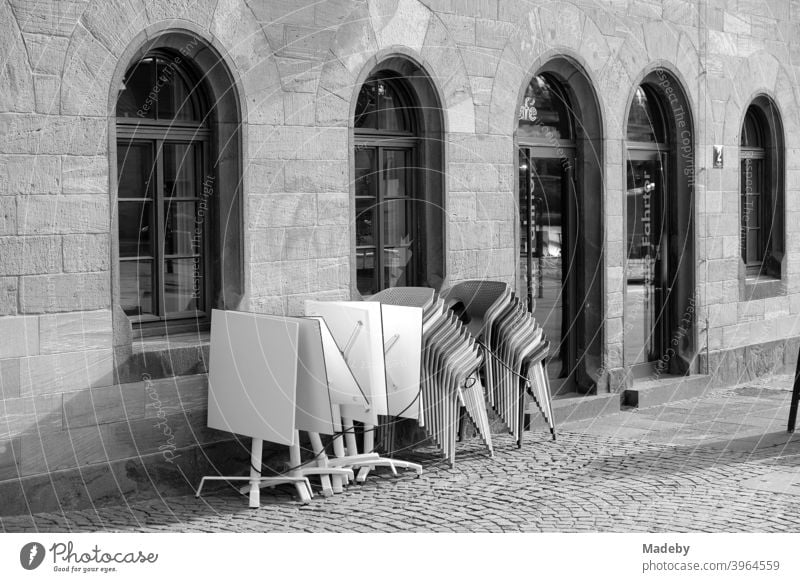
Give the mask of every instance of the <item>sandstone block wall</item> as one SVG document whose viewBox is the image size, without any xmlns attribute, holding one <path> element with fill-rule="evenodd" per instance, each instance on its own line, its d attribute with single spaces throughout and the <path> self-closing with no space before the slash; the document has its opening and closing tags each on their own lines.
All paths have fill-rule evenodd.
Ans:
<svg viewBox="0 0 800 582">
<path fill-rule="evenodd" d="M 603 132 L 603 180 L 592 194 L 603 200 L 605 309 L 604 368 L 621 369 L 624 320 L 624 131 L 627 108 L 636 85 L 657 65 L 673 72 L 691 102 L 695 159 L 695 248 L 698 324 L 693 332 L 709 372 L 754 344 L 778 346 L 758 361 L 787 364 L 786 343 L 800 333 L 800 0 L 575 0 L 313 0 L 0 0 L 0 137 L 0 481 L 35 477 L 57 469 L 99 467 L 128 459 L 161 458 L 168 438 L 153 419 L 163 412 L 177 446 L 192 446 L 226 438 L 205 429 L 203 345 L 136 347 L 111 321 L 118 300 L 114 286 L 116 233 L 110 229 L 115 176 L 110 175 L 115 74 L 130 65 L 120 57 L 147 37 L 174 30 L 187 31 L 218 52 L 236 80 L 242 120 L 244 293 L 239 308 L 276 313 L 299 313 L 305 298 L 348 299 L 354 287 L 354 234 L 352 230 L 352 114 L 358 89 L 373 66 L 391 54 L 414 59 L 428 73 L 440 99 L 445 129 L 445 262 L 448 281 L 485 277 L 518 281 L 515 125 L 520 99 L 532 75 L 553 56 L 567 56 L 588 73 L 600 104 Z M 738 138 L 744 113 L 753 95 L 767 93 L 780 107 L 785 134 L 786 265 L 780 292 L 756 300 L 744 295 L 739 256 Z M 725 145 L 725 169 L 711 168 L 712 145 Z"/>
</svg>

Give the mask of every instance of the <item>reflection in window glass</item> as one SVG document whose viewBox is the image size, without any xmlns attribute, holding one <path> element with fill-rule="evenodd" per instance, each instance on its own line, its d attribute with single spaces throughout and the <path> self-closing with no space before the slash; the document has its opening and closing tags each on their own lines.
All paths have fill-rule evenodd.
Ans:
<svg viewBox="0 0 800 582">
<path fill-rule="evenodd" d="M 187 259 L 165 259 L 164 274 L 164 295 L 165 309 L 167 314 L 181 313 L 200 309 L 199 300 L 201 293 L 203 280 L 202 265 L 199 259 L 191 258 Z"/>
<path fill-rule="evenodd" d="M 153 314 L 154 310 L 153 297 L 153 260 L 141 260 L 139 261 L 120 261 L 120 302 L 125 313 L 130 316 Z"/>
<path fill-rule="evenodd" d="M 147 198 L 152 196 L 152 185 L 154 180 L 153 149 L 151 143 L 135 143 L 121 144 L 117 151 L 117 162 L 119 179 L 118 188 L 118 198 Z"/>
<path fill-rule="evenodd" d="M 540 75 L 533 78 L 526 91 L 519 113 L 518 135 L 520 139 L 533 139 L 543 141 L 558 139 L 570 139 L 572 134 L 569 121 L 569 105 L 565 95 L 556 82 L 551 81 L 547 76 Z"/>
<path fill-rule="evenodd" d="M 120 293 L 123 308 L 137 325 L 194 318 L 206 309 L 207 234 L 213 213 L 213 173 L 204 154 L 214 138 L 202 123 L 205 117 L 199 92 L 202 84 L 191 81 L 191 71 L 183 59 L 159 52 L 148 56 L 127 70 L 117 105 L 118 206 Z"/>
<path fill-rule="evenodd" d="M 196 160 L 199 146 L 195 144 L 173 143 L 165 143 L 163 147 L 164 171 L 164 184 L 165 196 L 174 197 L 190 198 L 199 196 L 198 187 L 198 180 Z"/>
<path fill-rule="evenodd" d="M 380 78 L 366 81 L 363 86 L 357 99 L 355 118 L 355 128 L 360 129 L 368 129 L 401 132 L 408 132 L 412 131 L 410 124 L 410 105 L 398 92 L 395 81 L 388 78 Z"/>
<path fill-rule="evenodd" d="M 116 113 L 117 117 L 146 120 L 151 119 L 185 121 L 200 121 L 195 101 L 181 67 L 179 58 L 158 55 L 144 59 L 129 69 L 123 79 L 123 88 L 118 99 Z"/>
<path fill-rule="evenodd" d="M 120 257 L 153 256 L 152 242 L 154 238 L 152 218 L 152 203 L 148 201 L 135 202 L 125 201 L 120 201 L 118 206 L 119 252 Z"/>
<path fill-rule="evenodd" d="M 665 143 L 665 133 L 664 122 L 658 106 L 654 104 L 655 100 L 649 97 L 646 90 L 640 86 L 636 90 L 629 114 L 627 126 L 627 140 L 632 141 L 658 143 Z"/>
</svg>

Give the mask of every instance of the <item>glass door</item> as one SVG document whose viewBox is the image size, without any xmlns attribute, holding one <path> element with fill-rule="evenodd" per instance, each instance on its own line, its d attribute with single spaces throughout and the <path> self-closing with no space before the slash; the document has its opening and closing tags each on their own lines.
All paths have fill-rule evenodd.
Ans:
<svg viewBox="0 0 800 582">
<path fill-rule="evenodd" d="M 652 372 L 654 363 L 662 357 L 666 345 L 667 325 L 668 270 L 666 192 L 664 177 L 666 173 L 666 157 L 657 153 L 641 153 L 633 156 L 629 151 L 626 200 L 627 209 L 626 234 L 627 259 L 624 340 L 624 352 L 625 364 L 632 367 L 634 377 L 646 376 Z"/>
<path fill-rule="evenodd" d="M 569 389 L 566 385 L 574 380 L 576 353 L 575 340 L 577 336 L 576 319 L 575 274 L 577 270 L 576 255 L 576 197 L 571 158 L 559 157 L 543 157 L 535 154 L 531 149 L 520 148 L 520 162 L 521 272 L 527 287 L 528 300 L 531 310 L 550 343 L 550 351 L 547 368 L 553 390 L 557 392 Z"/>
</svg>

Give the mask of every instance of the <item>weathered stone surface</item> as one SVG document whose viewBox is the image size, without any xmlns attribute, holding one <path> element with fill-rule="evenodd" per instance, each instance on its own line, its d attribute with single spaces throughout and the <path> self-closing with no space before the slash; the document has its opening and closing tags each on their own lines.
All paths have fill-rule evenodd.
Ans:
<svg viewBox="0 0 800 582">
<path fill-rule="evenodd" d="M 91 156 L 93 157 L 67 155 L 62 157 L 62 177 L 63 181 L 62 190 L 64 194 L 106 194 L 109 189 L 109 164 L 106 156 Z"/>
<path fill-rule="evenodd" d="M 322 86 L 315 97 L 315 120 L 318 126 L 347 126 L 349 121 L 350 111 L 348 101 L 340 96 L 329 91 Z"/>
<path fill-rule="evenodd" d="M 319 258 L 345 256 L 349 254 L 350 246 L 349 231 L 333 226 L 318 226 L 305 228 L 285 228 L 282 248 L 281 259 L 290 260 L 310 258 Z"/>
<path fill-rule="evenodd" d="M 48 35 L 69 36 L 72 32 L 78 19 L 89 4 L 89 0 L 65 0 L 57 2 L 43 2 L 36 0 L 11 0 L 11 4 L 18 23 L 22 31 Z"/>
<path fill-rule="evenodd" d="M 0 7 L 0 52 L 3 56 L 3 63 L 0 67 L 0 111 L 33 111 L 34 91 L 25 46 L 14 21 L 13 13 L 7 4 L 3 3 Z"/>
<path fill-rule="evenodd" d="M 494 77 L 496 72 L 501 52 L 497 49 L 481 47 L 476 47 L 466 51 L 462 51 L 462 56 L 466 70 L 470 76 Z"/>
<path fill-rule="evenodd" d="M 476 193 L 461 193 L 451 192 L 448 197 L 446 207 L 448 211 L 448 218 L 452 221 L 474 221 L 476 218 Z M 487 217 L 485 216 L 481 219 L 485 220 Z"/>
<path fill-rule="evenodd" d="M 249 130 L 253 141 L 253 155 L 267 159 L 292 160 L 328 160 L 347 159 L 348 151 L 347 128 L 312 128 L 293 126 L 252 125 Z"/>
<path fill-rule="evenodd" d="M 62 394 L 48 394 L 34 397 L 13 398 L 0 401 L 0 417 L 3 421 L 0 425 L 0 440 L 10 439 L 24 435 L 53 433 L 62 429 Z"/>
<path fill-rule="evenodd" d="M 39 353 L 38 338 L 39 340 L 38 318 L 30 316 L 8 316 L 0 318 L 0 358 L 9 358 L 25 356 L 33 356 Z"/>
<path fill-rule="evenodd" d="M 12 197 L 0 197 L 0 235 L 12 235 L 17 234 L 17 222 L 16 218 L 17 210 L 17 206 L 16 199 Z"/>
<path fill-rule="evenodd" d="M 296 58 L 280 57 L 275 57 L 275 64 L 277 68 L 281 85 L 284 91 L 297 92 L 316 93 L 319 77 L 321 70 L 321 65 L 313 60 Z"/>
<path fill-rule="evenodd" d="M 512 190 L 511 174 L 512 168 L 510 164 L 473 163 L 450 163 L 447 178 L 451 188 L 455 191 L 466 191 L 483 192 L 498 191 L 503 192 Z"/>
<path fill-rule="evenodd" d="M 23 33 L 23 36 L 29 59 L 34 73 L 41 73 L 53 75 L 60 75 L 62 71 L 63 61 L 69 42 L 68 38 L 59 36 L 55 36 L 32 33 Z"/>
<path fill-rule="evenodd" d="M 265 228 L 249 232 L 250 242 L 250 263 L 256 263 L 267 262 L 280 260 L 283 253 L 285 230 L 284 228 Z"/>
<path fill-rule="evenodd" d="M 190 411 L 205 410 L 208 405 L 208 378 L 205 373 L 191 376 L 182 376 L 144 382 L 141 390 L 144 395 L 144 418 L 162 418 L 166 415 L 178 414 Z"/>
<path fill-rule="evenodd" d="M 258 22 L 270 24 L 273 23 L 289 23 L 311 25 L 315 22 L 315 5 L 319 4 L 314 0 L 279 0 L 272 2 L 260 2 L 257 0 L 246 0 L 253 14 Z"/>
<path fill-rule="evenodd" d="M 0 237 L 0 275 L 27 275 L 53 273 L 60 272 L 62 268 L 61 252 L 61 238 L 56 236 L 26 236 L 22 237 Z"/>
<path fill-rule="evenodd" d="M 317 224 L 322 225 L 328 225 L 337 224 L 345 228 L 350 228 L 350 198 L 349 194 L 341 193 L 324 193 L 317 196 Z"/>
<path fill-rule="evenodd" d="M 6 195 L 55 194 L 61 192 L 61 162 L 57 156 L 43 155 L 2 155 L 0 159 L 0 195 Z"/>
<path fill-rule="evenodd" d="M 351 78 L 358 74 L 368 58 L 378 50 L 377 40 L 369 18 L 369 9 L 366 3 L 358 3 L 357 7 L 348 14 L 344 23 L 338 27 L 335 39 L 331 47 L 332 52 L 351 75 L 347 77 Z M 324 73 L 320 84 L 325 87 L 326 79 Z M 323 6 L 328 3 L 323 3 L 318 6 Z"/>
<path fill-rule="evenodd" d="M 146 8 L 147 16 L 150 22 L 156 22 L 166 20 L 186 19 L 196 23 L 203 28 L 209 28 L 214 17 L 216 6 L 228 3 L 228 0 L 219 1 L 215 0 L 143 0 Z M 251 13 L 246 15 L 252 17 Z"/>
<path fill-rule="evenodd" d="M 283 110 L 285 117 L 285 124 L 290 125 L 313 126 L 315 121 L 316 106 L 315 101 L 315 96 L 309 93 L 285 93 L 283 96 Z"/>
<path fill-rule="evenodd" d="M 62 154 L 66 152 L 75 155 L 93 155 L 104 154 L 107 150 L 107 140 L 106 136 L 107 122 L 105 118 L 40 115 L 18 115 L 0 112 L 0 135 L 5 136 L 0 142 L 0 153 Z"/>
<path fill-rule="evenodd" d="M 140 0 L 114 0 L 113 9 L 109 9 L 108 3 L 104 0 L 93 0 L 82 14 L 81 23 L 92 36 L 97 39 L 111 54 L 119 56 L 135 36 L 149 24 L 144 2 Z"/>
<path fill-rule="evenodd" d="M 112 340 L 111 311 L 94 311 L 43 315 L 39 319 L 39 350 L 41 354 L 51 354 L 87 350 L 111 348 Z"/>
<path fill-rule="evenodd" d="M 19 479 L 19 461 L 21 453 L 21 449 L 20 438 L 0 441 L 0 481 Z"/>
<path fill-rule="evenodd" d="M 61 99 L 61 113 L 77 115 L 106 115 L 108 107 L 108 83 L 113 74 L 117 60 L 83 25 L 78 24 L 75 29 L 65 59 L 64 74 L 62 78 Z"/>
<path fill-rule="evenodd" d="M 63 268 L 65 272 L 108 271 L 110 261 L 110 242 L 108 234 L 78 234 L 63 236 Z"/>
<path fill-rule="evenodd" d="M 59 234 L 82 233 L 105 233 L 109 231 L 110 220 L 107 195 L 77 195 L 73 196 L 29 196 L 19 199 L 17 211 L 17 222 L 19 234 Z"/>
<path fill-rule="evenodd" d="M 20 304 L 22 313 L 36 313 L 74 311 L 81 311 L 107 308 L 110 304 L 110 275 L 106 272 L 95 273 L 25 276 L 20 279 Z"/>
<path fill-rule="evenodd" d="M 18 310 L 18 281 L 17 277 L 0 277 L 0 316 L 11 315 L 16 315 Z"/>
<path fill-rule="evenodd" d="M 34 74 L 33 78 L 35 94 L 35 109 L 37 113 L 50 114 L 57 114 L 60 107 L 60 99 L 61 81 L 60 77 L 53 75 L 46 75 Z"/>
<path fill-rule="evenodd" d="M 779 341 L 758 345 L 751 345 L 744 348 L 744 357 L 740 362 L 739 374 L 740 382 L 756 379 L 756 378 L 781 371 L 783 366 L 784 352 L 784 345 L 783 341 Z"/>
<path fill-rule="evenodd" d="M 448 136 L 449 146 L 449 161 L 454 162 L 473 162 L 507 164 L 511 163 L 512 144 L 510 138 L 506 136 L 463 134 L 451 132 Z"/>
<path fill-rule="evenodd" d="M 93 387 L 113 385 L 113 364 L 112 349 L 65 353 L 61 354 L 32 356 L 20 359 L 21 379 L 20 394 L 24 396 L 85 390 Z"/>
<path fill-rule="evenodd" d="M 316 196 L 312 194 L 274 194 L 262 196 L 250 196 L 249 226 L 250 230 L 268 227 L 294 226 L 313 225 L 315 221 L 316 209 Z"/>
<path fill-rule="evenodd" d="M 251 192 L 259 194 L 279 193 L 285 191 L 284 184 L 284 162 L 275 160 L 265 160 L 254 158 L 249 161 L 249 165 L 245 170 L 246 174 L 249 178 L 249 187 Z"/>
<path fill-rule="evenodd" d="M 321 161 L 313 163 L 302 161 L 289 160 L 283 164 L 285 179 L 285 192 L 342 192 L 348 190 L 348 169 L 346 161 Z"/>
<path fill-rule="evenodd" d="M 368 2 L 371 20 L 379 47 L 390 47 L 394 45 L 408 46 L 419 52 L 421 50 L 430 18 L 430 11 L 422 4 L 414 0 L 398 0 L 392 3 L 372 1 Z"/>
<path fill-rule="evenodd" d="M 92 388 L 78 392 L 63 394 L 63 423 L 64 429 L 73 429 L 144 417 L 146 396 L 143 383 L 135 383 Z"/>
<path fill-rule="evenodd" d="M 20 378 L 20 365 L 18 357 L 9 359 L 0 360 L 0 399 L 15 398 L 20 396 L 21 379 Z"/>
</svg>

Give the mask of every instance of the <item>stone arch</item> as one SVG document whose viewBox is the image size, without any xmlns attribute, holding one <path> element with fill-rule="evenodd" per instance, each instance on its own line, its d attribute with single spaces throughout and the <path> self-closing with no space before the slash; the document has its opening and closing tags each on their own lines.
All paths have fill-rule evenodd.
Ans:
<svg viewBox="0 0 800 582">
<path fill-rule="evenodd" d="M 504 48 L 500 58 L 490 101 L 489 128 L 492 133 L 511 135 L 516 132 L 516 111 L 528 81 L 536 70 L 548 61 L 557 57 L 566 57 L 575 63 L 594 87 L 595 98 L 602 104 L 603 96 L 600 89 L 604 74 L 592 75 L 587 71 L 599 71 L 610 64 L 611 48 L 593 19 L 579 8 L 572 5 L 566 5 L 555 12 L 551 7 L 543 7 L 518 16 L 525 24 L 515 28 Z M 607 125 L 607 115 L 602 115 L 602 122 Z M 517 87 L 517 93 L 513 93 L 513 87 Z"/>
<path fill-rule="evenodd" d="M 189 25 L 180 29 L 171 28 L 164 22 L 141 32 L 121 54 L 111 80 L 107 103 L 109 146 L 109 187 L 112 213 L 111 222 L 112 254 L 111 259 L 112 295 L 115 345 L 123 346 L 130 343 L 130 323 L 119 305 L 120 290 L 118 265 L 117 220 L 116 106 L 118 91 L 126 70 L 151 50 L 170 50 L 181 58 L 185 66 L 193 70 L 201 81 L 210 106 L 210 126 L 213 134 L 210 165 L 215 174 L 214 210 L 215 216 L 211 229 L 211 255 L 212 295 L 208 298 L 214 308 L 236 309 L 241 303 L 245 291 L 244 204 L 245 180 L 242 161 L 246 159 L 242 120 L 245 116 L 246 106 L 241 97 L 241 84 L 236 74 L 236 69 L 227 62 L 215 45 L 197 26 Z"/>
<path fill-rule="evenodd" d="M 768 96 L 780 114 L 783 125 L 787 143 L 789 136 L 800 130 L 800 118 L 796 105 L 800 102 L 792 77 L 774 56 L 764 51 L 760 51 L 751 55 L 741 63 L 734 76 L 736 83 L 731 85 L 731 92 L 726 109 L 726 115 L 724 133 L 724 143 L 738 148 L 740 131 L 747 108 L 757 96 L 762 94 Z"/>
<path fill-rule="evenodd" d="M 425 196 L 422 214 L 425 259 L 424 280 L 425 285 L 439 289 L 446 277 L 446 265 L 445 248 L 447 237 L 445 206 L 445 147 L 446 123 L 439 90 L 424 67 L 409 55 L 410 51 L 395 47 L 394 51 L 381 51 L 369 60 L 357 77 L 357 81 L 354 85 L 349 109 L 350 151 L 354 150 L 355 139 L 354 118 L 358 96 L 364 82 L 377 73 L 388 72 L 403 79 L 422 114 L 417 115 L 419 144 L 417 150 L 418 182 Z M 356 281 L 355 236 L 355 231 L 351 236 L 351 281 Z M 355 196 L 355 159 L 350 155 L 349 166 L 351 196 Z M 354 295 L 359 294 L 355 284 L 351 290 Z"/>
<path fill-rule="evenodd" d="M 0 54 L 3 54 L 3 67 L 0 73 L 0 110 L 7 112 L 28 112 L 33 110 L 35 104 L 33 79 L 30 67 L 30 59 L 22 38 L 21 33 L 11 7 L 8 3 L 4 2 L 0 6 Z"/>
<path fill-rule="evenodd" d="M 401 55 L 416 63 L 426 73 L 437 93 L 440 106 L 445 113 L 444 120 L 446 132 L 458 131 L 475 132 L 474 112 L 471 87 L 459 49 L 439 17 L 418 0 L 399 0 L 394 3 L 369 2 L 357 5 L 338 28 L 332 43 L 332 52 L 335 57 L 327 60 L 321 73 L 316 95 L 316 120 L 319 125 L 352 126 L 352 115 L 355 104 L 354 97 L 374 65 L 395 55 Z"/>
</svg>

